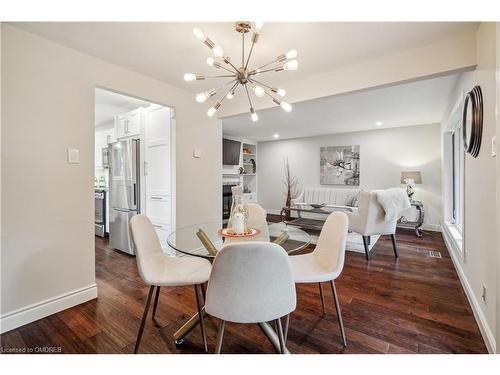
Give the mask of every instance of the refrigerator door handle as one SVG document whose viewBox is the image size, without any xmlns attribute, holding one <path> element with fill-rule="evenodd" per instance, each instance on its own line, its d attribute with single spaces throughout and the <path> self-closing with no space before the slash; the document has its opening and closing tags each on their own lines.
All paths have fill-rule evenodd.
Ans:
<svg viewBox="0 0 500 375">
<path fill-rule="evenodd" d="M 133 203 L 134 207 L 137 207 L 137 192 L 136 183 L 133 183 Z"/>
</svg>

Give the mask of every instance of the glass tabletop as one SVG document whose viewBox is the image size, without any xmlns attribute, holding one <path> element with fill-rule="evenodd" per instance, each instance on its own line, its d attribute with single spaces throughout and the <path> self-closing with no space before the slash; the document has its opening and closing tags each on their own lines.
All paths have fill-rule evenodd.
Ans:
<svg viewBox="0 0 500 375">
<path fill-rule="evenodd" d="M 167 240 L 169 246 L 181 253 L 189 255 L 211 259 L 215 258 L 216 253 L 210 253 L 202 243 L 198 235 L 200 229 L 204 232 L 215 247 L 216 251 L 221 249 L 224 244 L 224 239 L 220 234 L 221 225 L 220 222 L 210 222 L 192 225 L 180 228 L 170 234 Z M 269 223 L 268 228 L 271 242 L 285 233 L 289 236 L 281 245 L 289 254 L 303 249 L 309 245 L 311 241 L 309 234 L 299 228 L 288 226 L 284 223 Z M 239 238 L 238 241 L 249 241 L 262 240 L 262 238 L 252 236 L 252 237 Z"/>
</svg>

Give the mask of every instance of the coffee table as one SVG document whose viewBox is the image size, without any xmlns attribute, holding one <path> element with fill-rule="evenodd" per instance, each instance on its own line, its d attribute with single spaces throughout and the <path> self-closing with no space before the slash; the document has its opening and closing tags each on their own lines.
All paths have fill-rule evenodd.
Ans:
<svg viewBox="0 0 500 375">
<path fill-rule="evenodd" d="M 294 226 L 307 229 L 321 230 L 327 217 L 333 212 L 337 211 L 354 212 L 358 209 L 356 207 L 332 205 L 325 205 L 319 208 L 304 204 L 287 207 L 285 205 L 281 210 L 280 214 L 282 222 L 288 225 Z M 310 217 L 306 218 L 302 216 L 304 213 L 309 215 L 314 214 L 313 218 Z M 296 217 L 292 217 L 292 213 L 296 212 Z"/>
</svg>

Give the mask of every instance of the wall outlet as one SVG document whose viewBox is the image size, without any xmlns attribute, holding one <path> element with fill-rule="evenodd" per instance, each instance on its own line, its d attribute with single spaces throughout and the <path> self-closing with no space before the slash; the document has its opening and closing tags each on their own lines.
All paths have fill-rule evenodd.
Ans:
<svg viewBox="0 0 500 375">
<path fill-rule="evenodd" d="M 491 139 L 491 155 L 492 157 L 496 157 L 496 136 L 493 136 Z"/>
<path fill-rule="evenodd" d="M 485 303 L 486 303 L 487 299 L 487 290 L 486 285 L 483 285 L 482 290 L 482 298 Z"/>
</svg>

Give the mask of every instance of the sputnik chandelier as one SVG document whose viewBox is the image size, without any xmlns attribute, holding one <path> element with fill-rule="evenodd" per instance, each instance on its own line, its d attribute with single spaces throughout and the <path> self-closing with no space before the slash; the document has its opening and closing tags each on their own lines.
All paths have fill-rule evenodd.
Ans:
<svg viewBox="0 0 500 375">
<path fill-rule="evenodd" d="M 188 73 L 184 74 L 184 80 L 189 82 L 197 80 L 202 80 L 214 78 L 230 78 L 228 82 L 217 88 L 214 88 L 196 95 L 196 102 L 203 103 L 208 99 L 213 97 L 219 92 L 223 90 L 224 94 L 217 102 L 217 103 L 208 109 L 207 114 L 211 118 L 221 106 L 225 99 L 232 99 L 239 86 L 244 88 L 249 103 L 249 107 L 252 121 L 258 121 L 258 116 L 253 106 L 248 89 L 252 90 L 256 97 L 268 96 L 286 112 L 290 112 L 293 108 L 290 104 L 280 99 L 286 95 L 286 90 L 270 86 L 256 79 L 258 75 L 272 71 L 277 72 L 288 70 L 295 70 L 299 67 L 296 59 L 297 51 L 293 49 L 286 53 L 278 56 L 270 62 L 257 68 L 249 68 L 249 64 L 255 44 L 258 42 L 263 23 L 255 22 L 252 27 L 252 23 L 245 21 L 235 22 L 235 29 L 242 37 L 241 65 L 238 69 L 225 54 L 223 48 L 217 45 L 198 28 L 193 28 L 193 34 L 199 39 L 211 50 L 214 57 L 208 57 L 206 61 L 209 66 L 224 70 L 228 72 L 228 74 L 210 76 Z M 250 49 L 247 57 L 245 59 L 245 34 L 251 31 L 253 27 L 253 32 Z"/>
</svg>

